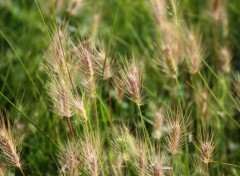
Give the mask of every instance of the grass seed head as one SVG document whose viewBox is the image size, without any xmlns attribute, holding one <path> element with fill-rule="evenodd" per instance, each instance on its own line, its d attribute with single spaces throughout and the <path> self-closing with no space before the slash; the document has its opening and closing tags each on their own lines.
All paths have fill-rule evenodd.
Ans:
<svg viewBox="0 0 240 176">
<path fill-rule="evenodd" d="M 74 51 L 75 56 L 78 58 L 77 65 L 78 63 L 78 68 L 80 72 L 81 80 L 80 78 L 81 83 L 85 89 L 89 94 L 89 95 L 91 98 L 95 97 L 96 81 L 96 70 L 94 62 L 95 57 L 93 52 L 92 52 L 90 48 L 87 47 L 82 44 L 77 45 L 79 46 L 73 45 Z"/>
<path fill-rule="evenodd" d="M 189 69 L 189 72 L 192 74 L 196 74 L 200 69 L 204 53 L 203 47 L 201 45 L 201 37 L 200 37 L 196 34 L 199 32 L 195 32 L 189 31 L 187 33 L 187 48 L 186 46 Z"/>
<path fill-rule="evenodd" d="M 9 121 L 7 121 L 8 126 L 8 130 L 4 122 L 4 119 L 1 114 L 0 131 L 0 149 L 2 150 L 4 158 L 6 159 L 6 161 L 12 165 L 21 169 L 22 165 L 20 161 L 19 151 L 17 149 L 17 140 L 13 134 L 10 127 Z"/>
<path fill-rule="evenodd" d="M 83 160 L 88 173 L 93 176 L 98 176 L 101 172 L 101 168 L 99 164 L 99 155 L 101 148 L 99 140 L 97 135 L 93 136 L 93 135 L 89 136 L 86 136 L 85 139 L 80 141 L 81 153 L 82 160 Z"/>
<path fill-rule="evenodd" d="M 115 85 L 120 87 L 119 88 L 125 93 L 125 95 L 135 103 L 140 106 L 143 102 L 143 91 L 142 87 L 143 83 L 143 72 L 141 64 L 137 63 L 138 62 L 134 59 L 125 66 L 120 69 L 119 74 L 116 80 L 115 81 Z"/>
<path fill-rule="evenodd" d="M 220 66 L 220 70 L 224 72 L 225 73 L 230 73 L 231 69 L 231 65 L 232 55 L 230 49 L 226 47 L 224 47 L 220 49 L 218 56 L 219 56 Z"/>
<path fill-rule="evenodd" d="M 83 6 L 84 5 L 84 1 L 82 0 L 71 0 L 68 7 L 67 11 L 69 14 L 74 16 L 77 15 Z"/>
<path fill-rule="evenodd" d="M 171 112 L 171 110 L 165 114 L 164 119 L 170 131 L 169 130 L 169 134 L 167 138 L 167 148 L 169 152 L 173 155 L 177 153 L 186 139 L 189 131 L 191 121 L 190 120 L 190 114 L 187 113 L 185 114 L 184 115 L 181 109 L 176 109 Z"/>
<path fill-rule="evenodd" d="M 97 51 L 97 55 L 95 60 L 95 64 L 98 76 L 99 76 L 101 79 L 103 75 L 103 79 L 107 80 L 111 78 L 113 74 L 112 62 L 111 57 L 107 56 L 106 57 L 106 53 L 104 49 L 102 48 L 101 47 L 100 51 Z M 104 73 L 103 71 L 104 69 Z"/>
<path fill-rule="evenodd" d="M 87 117 L 86 108 L 85 110 L 83 99 L 79 97 L 78 97 L 74 99 L 73 102 L 73 106 L 75 110 L 75 113 L 78 114 L 79 114 L 79 115 L 83 120 L 84 121 L 88 120 L 87 119 Z"/>
<path fill-rule="evenodd" d="M 69 87 L 64 80 L 60 77 L 54 77 L 53 75 L 51 82 L 50 81 L 49 91 L 48 93 L 53 103 L 54 107 L 54 112 L 55 112 L 61 116 L 70 118 L 73 114 L 72 108 L 73 96 Z"/>
<path fill-rule="evenodd" d="M 167 9 L 165 0 L 151 0 L 150 3 L 151 3 L 151 7 L 153 11 L 155 17 L 158 24 L 160 24 L 160 25 L 165 22 L 167 15 L 166 9 Z"/>
<path fill-rule="evenodd" d="M 70 143 L 69 141 L 66 147 L 67 148 L 62 149 L 61 154 L 60 152 L 60 156 L 61 164 L 60 171 L 59 171 L 61 175 L 76 176 L 78 176 L 80 173 L 80 168 L 82 167 L 81 158 L 80 160 L 79 146 L 75 143 Z"/>
<path fill-rule="evenodd" d="M 216 146 L 216 144 L 213 136 L 209 134 L 205 135 L 205 133 L 200 140 L 199 143 L 200 146 L 199 146 L 201 154 L 202 161 L 206 164 L 208 164 L 212 161 L 214 154 L 214 150 Z"/>
<path fill-rule="evenodd" d="M 163 55 L 162 60 L 161 60 L 159 65 L 160 65 L 165 73 L 174 79 L 177 79 L 178 74 L 178 70 L 176 60 L 175 61 L 169 48 L 170 47 L 167 47 L 163 49 Z"/>
</svg>

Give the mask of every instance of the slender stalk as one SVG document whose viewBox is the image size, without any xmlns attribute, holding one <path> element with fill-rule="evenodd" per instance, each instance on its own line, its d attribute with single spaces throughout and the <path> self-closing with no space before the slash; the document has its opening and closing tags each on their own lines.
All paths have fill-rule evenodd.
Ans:
<svg viewBox="0 0 240 176">
<path fill-rule="evenodd" d="M 111 42 L 113 34 L 114 28 L 116 21 L 119 8 L 120 4 L 120 0 L 118 0 L 118 4 L 117 9 L 115 14 L 113 23 L 111 31 L 110 36 L 108 43 L 108 44 L 105 57 L 104 62 L 102 73 L 101 87 L 101 91 L 102 93 L 103 85 L 103 76 L 106 64 L 107 59 L 109 52 L 111 44 Z"/>
<path fill-rule="evenodd" d="M 226 114 L 238 128 L 240 128 L 240 124 L 237 122 L 238 121 L 234 119 L 223 106 L 218 100 L 217 98 L 210 88 L 206 81 L 203 77 L 201 73 L 199 71 L 198 73 L 199 75 L 203 81 L 209 91 L 213 97 L 216 102 L 219 106 Z"/>
<path fill-rule="evenodd" d="M 19 169 L 22 175 L 23 176 L 25 176 L 25 173 L 23 171 L 21 166 L 20 165 Z"/>
<path fill-rule="evenodd" d="M 112 102 L 110 92 L 111 85 L 110 84 L 110 79 L 107 80 L 108 90 L 108 101 L 110 109 L 110 120 L 112 117 Z"/>
<path fill-rule="evenodd" d="M 227 163 L 219 161 L 210 161 L 213 163 L 218 163 L 219 164 L 228 166 L 240 169 L 240 165 L 230 164 L 232 163 Z"/>
<path fill-rule="evenodd" d="M 171 154 L 170 165 L 170 175 L 174 176 L 173 175 L 173 154 Z"/>
<path fill-rule="evenodd" d="M 206 164 L 205 167 L 205 171 L 207 176 L 209 175 L 208 168 L 208 164 Z"/>
<path fill-rule="evenodd" d="M 27 76 L 33 86 L 36 93 L 38 95 L 40 99 L 40 101 L 44 108 L 47 110 L 47 107 L 43 100 L 42 95 L 40 93 L 39 89 L 33 80 L 31 76 L 23 62 L 19 55 L 15 49 L 12 44 L 4 33 L 0 30 L 0 33 L 7 42 L 13 51 L 16 56 L 16 57 L 20 64 Z"/>
<path fill-rule="evenodd" d="M 47 134 L 40 128 L 27 116 L 19 109 L 3 94 L 2 93 L 1 91 L 0 94 L 0 95 L 10 103 L 23 117 L 37 129 L 40 133 L 54 145 L 57 149 L 61 150 L 59 147 Z"/>
<path fill-rule="evenodd" d="M 93 103 L 94 115 L 96 122 L 97 127 L 97 131 L 100 132 L 99 129 L 100 128 L 99 124 L 98 113 L 97 108 L 97 104 L 96 100 L 97 102 L 96 98 L 93 98 Z"/>
<path fill-rule="evenodd" d="M 145 125 L 144 118 L 142 114 L 141 109 L 139 104 L 137 104 L 138 111 L 140 118 L 143 129 L 143 132 L 145 140 L 147 140 L 147 141 L 149 144 L 152 149 L 152 146 L 149 135 L 147 131 L 147 129 Z"/>
<path fill-rule="evenodd" d="M 67 119 L 68 124 L 69 128 L 69 129 L 74 140 L 75 141 L 76 140 L 72 126 L 71 122 L 69 117 L 66 117 Z"/>
</svg>

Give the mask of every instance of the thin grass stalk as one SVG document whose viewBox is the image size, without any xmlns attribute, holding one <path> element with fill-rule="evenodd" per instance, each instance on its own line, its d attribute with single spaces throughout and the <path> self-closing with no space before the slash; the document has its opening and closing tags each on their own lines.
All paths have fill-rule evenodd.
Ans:
<svg viewBox="0 0 240 176">
<path fill-rule="evenodd" d="M 3 94 L 2 93 L 1 91 L 0 94 L 0 95 L 10 103 L 26 120 L 27 118 L 27 121 L 33 125 L 44 137 L 48 140 L 59 150 L 61 150 L 59 146 L 48 136 L 47 135 L 44 131 L 40 128 L 28 117 L 19 109 Z"/>
<path fill-rule="evenodd" d="M 213 163 L 219 164 L 232 167 L 240 169 L 240 165 L 230 164 L 232 163 L 227 163 L 219 161 L 210 161 Z"/>
<path fill-rule="evenodd" d="M 238 128 L 240 128 L 240 124 L 232 117 L 222 105 L 218 100 L 217 98 L 208 85 L 206 81 L 203 77 L 201 73 L 200 72 L 199 70 L 198 73 L 201 78 L 209 91 L 213 97 L 215 101 L 216 101 L 219 106 L 226 114 Z"/>
<path fill-rule="evenodd" d="M 101 86 L 101 92 L 103 88 L 103 80 L 106 63 L 107 57 L 108 56 L 111 44 L 112 36 L 113 36 L 113 32 L 116 21 L 117 16 L 119 9 L 120 4 L 120 0 L 118 0 L 118 4 L 117 9 L 115 14 L 113 23 L 110 35 L 110 37 L 107 48 L 104 61 L 103 69 L 102 73 Z"/>
<path fill-rule="evenodd" d="M 42 98 L 42 95 L 41 95 L 39 90 L 37 86 L 33 80 L 30 74 L 24 64 L 22 60 L 15 49 L 12 44 L 8 39 L 6 35 L 0 30 L 0 34 L 2 35 L 9 45 L 15 54 L 18 60 L 24 71 L 27 75 L 27 76 L 34 88 L 36 92 L 40 99 L 41 103 L 45 109 L 46 110 L 48 109 Z"/>
<path fill-rule="evenodd" d="M 22 167 L 19 167 L 20 173 L 21 171 L 22 176 L 25 176 L 25 174 L 23 170 L 22 171 Z"/>
<path fill-rule="evenodd" d="M 70 132 L 74 141 L 76 140 L 76 138 L 74 134 L 74 133 L 71 122 L 69 117 L 64 117 L 67 118 L 67 121 Z"/>
<path fill-rule="evenodd" d="M 219 79 L 219 77 L 213 70 L 205 60 L 203 60 L 203 62 L 206 66 L 216 79 Z M 238 103 L 231 93 L 230 91 L 227 91 L 229 96 L 232 100 L 234 103 L 236 107 L 238 107 Z"/>
<path fill-rule="evenodd" d="M 149 143 L 149 144 L 152 149 L 152 144 L 148 133 L 147 129 L 145 125 L 144 118 L 142 114 L 140 105 L 138 103 L 137 105 L 138 111 L 140 118 L 143 129 L 143 132 L 145 140 Z"/>
<path fill-rule="evenodd" d="M 100 134 L 100 129 L 99 131 L 100 127 L 99 121 L 98 116 L 99 118 L 98 113 L 97 106 L 97 102 L 96 98 L 93 98 L 93 102 L 94 114 L 96 122 L 97 128 L 97 130 Z"/>
<path fill-rule="evenodd" d="M 200 137 L 200 132 L 199 134 L 201 127 L 200 128 L 201 124 L 199 123 L 201 123 L 199 118 L 197 116 L 196 121 L 196 138 Z M 191 84 L 190 82 L 189 87 L 194 89 L 195 91 L 196 89 L 196 85 L 195 84 L 194 77 L 190 76 L 190 78 Z"/>
<path fill-rule="evenodd" d="M 107 79 L 108 91 L 108 101 L 110 109 L 110 119 L 112 119 L 112 101 L 110 93 L 111 84 L 110 83 L 110 79 L 111 78 Z"/>
<path fill-rule="evenodd" d="M 171 154 L 170 165 L 170 175 L 174 176 L 173 175 L 173 154 Z"/>
</svg>

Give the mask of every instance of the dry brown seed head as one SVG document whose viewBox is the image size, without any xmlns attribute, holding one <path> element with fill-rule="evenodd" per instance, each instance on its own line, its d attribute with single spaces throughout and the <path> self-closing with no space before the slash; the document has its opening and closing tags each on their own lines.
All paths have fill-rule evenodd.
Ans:
<svg viewBox="0 0 240 176">
<path fill-rule="evenodd" d="M 61 151 L 60 155 L 61 165 L 60 172 L 62 175 L 66 175 L 66 174 L 70 176 L 78 176 L 80 173 L 80 169 L 82 165 L 80 158 L 80 151 L 78 151 L 79 147 L 77 144 L 73 143 L 68 143 L 67 147 Z"/>
<path fill-rule="evenodd" d="M 96 76 L 95 72 L 96 68 L 94 66 L 94 55 L 91 50 L 82 44 L 81 44 L 77 46 L 73 46 L 75 55 L 78 59 L 77 62 L 80 73 L 81 79 L 80 78 L 81 83 L 86 91 L 88 92 L 90 97 L 92 98 L 95 96 L 96 86 L 96 80 L 95 76 Z"/>
<path fill-rule="evenodd" d="M 176 121 L 173 125 L 170 133 L 170 137 L 168 143 L 169 149 L 168 149 L 171 154 L 176 154 L 179 148 L 182 133 L 181 128 L 181 123 L 180 125 L 178 121 Z"/>
<path fill-rule="evenodd" d="M 207 137 L 203 137 L 200 141 L 200 149 L 202 158 L 204 163 L 206 164 L 210 163 L 213 157 L 214 151 L 216 144 L 215 144 L 213 136 L 210 136 L 208 133 Z"/>
<path fill-rule="evenodd" d="M 125 94 L 128 98 L 135 102 L 137 105 L 141 105 L 143 101 L 143 92 L 142 88 L 143 80 L 141 65 L 134 60 L 133 60 L 124 67 L 120 69 L 119 74 L 115 81 L 115 85 L 119 87 Z"/>
<path fill-rule="evenodd" d="M 77 15 L 83 6 L 84 3 L 83 0 L 72 0 L 69 5 L 67 11 L 70 15 Z"/>
<path fill-rule="evenodd" d="M 106 56 L 106 51 L 105 53 L 104 49 L 99 49 L 101 50 L 97 52 L 97 56 L 95 60 L 96 69 L 99 77 L 101 78 L 103 75 L 103 79 L 105 79 L 106 80 L 111 78 L 113 74 L 112 63 L 112 61 L 110 57 Z M 104 73 L 103 71 L 104 68 Z"/>
<path fill-rule="evenodd" d="M 178 74 L 177 64 L 176 63 L 172 56 L 171 52 L 169 48 L 170 47 L 166 47 L 163 51 L 164 56 L 163 61 L 163 63 L 159 64 L 163 67 L 163 71 L 165 71 L 168 75 L 174 79 L 176 79 Z"/>
<path fill-rule="evenodd" d="M 221 48 L 219 53 L 218 56 L 219 54 L 219 58 L 221 69 L 220 67 L 221 71 L 222 71 L 226 73 L 229 73 L 231 70 L 231 65 L 232 55 L 230 49 L 226 47 L 222 47 L 224 48 Z"/>
<path fill-rule="evenodd" d="M 184 115 L 181 109 L 177 109 L 175 110 L 169 110 L 164 117 L 164 121 L 165 120 L 169 130 L 169 133 L 167 137 L 167 150 L 173 155 L 177 153 L 181 147 L 183 143 L 187 140 L 187 135 L 189 134 L 191 122 L 190 117 L 190 112 L 188 111 L 186 111 Z"/>
<path fill-rule="evenodd" d="M 50 81 L 49 91 L 48 93 L 53 103 L 54 107 L 54 112 L 58 113 L 61 116 L 70 118 L 73 114 L 72 109 L 73 96 L 71 92 L 71 90 L 66 83 L 61 77 L 58 78 L 54 77 L 56 78 L 52 78 L 51 83 Z"/>
<path fill-rule="evenodd" d="M 218 21 L 222 21 L 221 22 L 223 26 L 223 35 L 225 38 L 228 34 L 228 16 L 226 8 L 226 5 L 223 0 L 214 0 L 212 8 L 212 16 L 215 21 L 216 25 Z"/>
<path fill-rule="evenodd" d="M 152 0 L 150 1 L 152 9 L 158 24 L 160 24 L 160 25 L 165 22 L 167 16 L 166 12 L 166 8 L 167 9 L 165 0 Z"/>
<path fill-rule="evenodd" d="M 1 114 L 1 119 L 0 126 L 1 124 L 0 131 L 0 149 L 2 150 L 4 158 L 12 165 L 16 167 L 21 168 L 22 165 L 20 161 L 20 157 L 17 148 L 17 141 L 11 131 L 9 121 L 8 122 L 8 126 L 9 130 L 5 125 L 4 120 Z"/>
<path fill-rule="evenodd" d="M 154 162 L 151 167 L 152 167 L 152 175 L 155 176 L 164 176 L 164 174 L 161 163 L 157 162 Z"/>
<path fill-rule="evenodd" d="M 88 120 L 87 119 L 87 115 L 86 112 L 82 98 L 78 97 L 74 99 L 73 103 L 73 107 L 74 107 L 76 112 L 75 113 L 80 115 L 80 116 L 83 120 L 84 121 Z"/>
<path fill-rule="evenodd" d="M 187 55 L 189 66 L 189 72 L 192 74 L 196 74 L 199 70 L 200 69 L 203 57 L 204 50 L 201 43 L 201 37 L 199 37 L 197 33 L 200 33 L 198 32 L 193 33 L 195 32 L 188 31 L 187 34 L 187 38 L 188 42 L 186 47 L 187 49 Z"/>
</svg>

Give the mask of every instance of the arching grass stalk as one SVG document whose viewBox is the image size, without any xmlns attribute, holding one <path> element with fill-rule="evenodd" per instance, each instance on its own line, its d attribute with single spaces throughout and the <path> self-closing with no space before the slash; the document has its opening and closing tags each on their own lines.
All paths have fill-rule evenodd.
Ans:
<svg viewBox="0 0 240 176">
<path fill-rule="evenodd" d="M 204 59 L 203 62 L 206 66 L 216 79 L 220 79 L 220 78 L 209 65 Z M 227 91 L 227 92 L 229 96 L 232 100 L 237 108 L 239 105 L 235 98 L 233 96 L 230 91 Z"/>
<path fill-rule="evenodd" d="M 22 116 L 36 128 L 41 134 L 59 150 L 61 150 L 57 144 L 48 136 L 47 135 L 42 129 L 41 129 L 28 117 L 19 109 L 3 94 L 2 93 L 1 91 L 0 94 L 0 95 L 10 103 Z"/>
<path fill-rule="evenodd" d="M 47 107 L 43 100 L 42 95 L 41 95 L 39 90 L 32 78 L 30 74 L 24 64 L 22 60 L 15 49 L 12 44 L 8 39 L 6 35 L 0 30 L 0 33 L 7 42 L 15 54 L 17 58 L 17 59 L 22 67 L 24 71 L 27 75 L 27 76 L 29 79 L 34 88 L 37 95 L 39 96 L 41 103 L 46 110 L 47 110 Z"/>
<path fill-rule="evenodd" d="M 213 97 L 216 102 L 219 106 L 226 114 L 238 128 L 240 128 L 240 124 L 231 116 L 223 106 L 218 100 L 217 98 L 210 88 L 206 81 L 203 77 L 201 73 L 200 74 L 200 70 L 198 73 L 201 78 L 209 91 Z"/>
<path fill-rule="evenodd" d="M 232 163 L 227 163 L 219 161 L 210 161 L 213 163 L 219 164 L 232 167 L 239 169 L 240 169 L 240 165 L 230 164 Z"/>
</svg>

